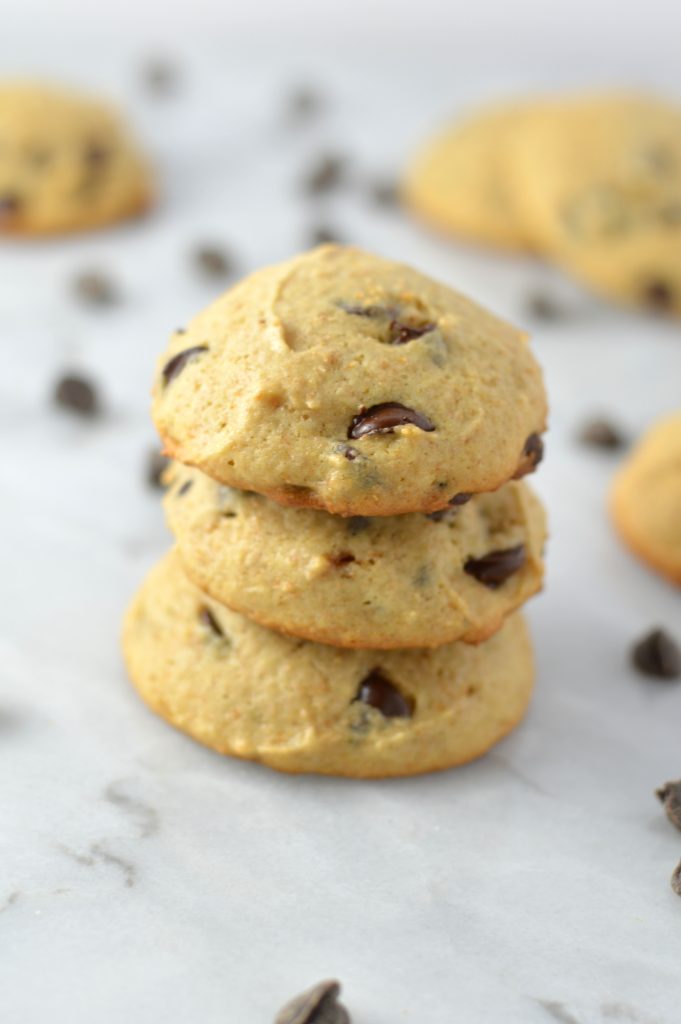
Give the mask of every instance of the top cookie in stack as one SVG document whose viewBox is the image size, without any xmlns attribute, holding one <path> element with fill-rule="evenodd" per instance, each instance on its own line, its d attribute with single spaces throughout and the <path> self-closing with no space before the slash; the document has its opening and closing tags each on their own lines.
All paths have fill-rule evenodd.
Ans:
<svg viewBox="0 0 681 1024">
<path fill-rule="evenodd" d="M 342 516 L 385 516 L 413 512 L 432 513 L 460 503 L 473 494 L 490 491 L 533 470 L 541 456 L 546 404 L 541 375 L 524 335 L 455 291 L 407 267 L 352 248 L 328 245 L 246 278 L 174 335 L 158 369 L 152 414 L 168 453 L 227 486 L 263 494 L 283 504 L 321 509 Z"/>
</svg>

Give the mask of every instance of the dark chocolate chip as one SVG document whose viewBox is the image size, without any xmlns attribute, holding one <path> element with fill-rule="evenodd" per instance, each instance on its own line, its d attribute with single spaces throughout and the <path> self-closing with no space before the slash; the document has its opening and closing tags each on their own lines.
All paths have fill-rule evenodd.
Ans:
<svg viewBox="0 0 681 1024">
<path fill-rule="evenodd" d="M 405 344 L 412 340 L 419 338 L 425 334 L 429 333 L 436 329 L 436 324 L 431 322 L 422 325 L 417 327 L 412 327 L 395 319 L 391 321 L 389 329 L 389 340 L 392 345 L 400 345 Z"/>
<path fill-rule="evenodd" d="M 326 556 L 328 561 L 335 567 L 340 568 L 356 561 L 355 557 L 351 552 L 345 551 L 340 552 L 331 554 Z"/>
<path fill-rule="evenodd" d="M 337 446 L 337 450 L 349 461 L 355 461 L 360 455 L 359 451 L 355 448 L 349 445 L 342 443 Z"/>
<path fill-rule="evenodd" d="M 671 879 L 671 886 L 673 890 L 676 894 L 681 896 L 681 863 L 680 861 L 672 874 Z"/>
<path fill-rule="evenodd" d="M 426 514 L 426 518 L 434 522 L 440 522 L 455 515 L 455 508 L 445 508 Z"/>
<path fill-rule="evenodd" d="M 662 803 L 667 816 L 669 820 L 677 829 L 681 830 L 681 780 L 666 783 L 655 791 L 657 796 Z"/>
<path fill-rule="evenodd" d="M 73 283 L 75 293 L 80 300 L 92 306 L 110 306 L 115 304 L 119 299 L 118 291 L 111 280 L 100 272 L 90 271 L 77 275 Z"/>
<path fill-rule="evenodd" d="M 366 704 L 377 709 L 385 717 L 411 717 L 415 706 L 413 698 L 403 695 L 378 669 L 374 669 L 360 683 L 355 700 Z"/>
<path fill-rule="evenodd" d="M 450 506 L 457 507 L 464 505 L 470 501 L 474 494 L 467 492 L 459 492 L 450 499 L 448 503 Z"/>
<path fill-rule="evenodd" d="M 176 493 L 177 497 L 183 496 L 192 488 L 193 484 L 193 480 L 188 479 L 179 487 Z"/>
<path fill-rule="evenodd" d="M 208 245 L 204 245 L 196 248 L 193 255 L 193 259 L 196 266 L 203 274 L 216 278 L 226 278 L 234 272 L 233 261 L 225 251 L 219 247 Z"/>
<path fill-rule="evenodd" d="M 199 621 L 215 635 L 222 639 L 225 637 L 224 631 L 213 614 L 208 607 L 204 606 L 199 610 Z"/>
<path fill-rule="evenodd" d="M 303 190 L 310 195 L 315 195 L 330 191 L 339 186 L 343 179 L 346 163 L 344 158 L 336 154 L 328 154 L 319 157 L 303 180 Z"/>
<path fill-rule="evenodd" d="M 0 194 L 0 226 L 3 221 L 9 222 L 20 213 L 22 205 L 22 201 L 18 194 L 10 192 Z"/>
<path fill-rule="evenodd" d="M 53 397 L 56 405 L 85 417 L 93 418 L 101 412 L 100 404 L 97 391 L 94 385 L 84 377 L 73 374 L 67 374 L 58 380 L 55 386 Z"/>
<path fill-rule="evenodd" d="M 337 231 L 327 225 L 319 225 L 311 230 L 309 237 L 309 243 L 312 247 L 325 244 L 341 244 L 343 240 Z"/>
<path fill-rule="evenodd" d="M 662 280 L 652 280 L 646 286 L 644 290 L 644 300 L 647 306 L 653 310 L 660 313 L 664 313 L 668 312 L 672 309 L 674 301 L 674 292 L 671 286 L 666 282 Z"/>
<path fill-rule="evenodd" d="M 368 194 L 371 200 L 378 206 L 387 208 L 397 206 L 399 202 L 399 191 L 397 183 L 389 181 L 375 181 L 368 184 Z"/>
<path fill-rule="evenodd" d="M 675 640 L 665 630 L 657 628 L 653 630 L 639 641 L 632 649 L 631 656 L 634 666 L 645 675 L 661 679 L 676 679 L 681 677 L 681 651 Z"/>
<path fill-rule="evenodd" d="M 609 421 L 600 418 L 596 418 L 585 423 L 579 431 L 578 440 L 585 445 L 611 450 L 619 450 L 626 446 L 626 440 L 621 431 Z"/>
<path fill-rule="evenodd" d="M 529 294 L 525 300 L 525 308 L 529 316 L 537 321 L 554 322 L 565 319 L 567 312 L 552 296 L 547 293 L 538 291 Z"/>
<path fill-rule="evenodd" d="M 353 417 L 348 432 L 348 438 L 356 439 L 375 434 L 393 433 L 396 427 L 411 424 L 426 432 L 433 432 L 436 428 L 425 415 L 398 402 L 383 402 L 367 408 L 361 407 L 359 413 Z"/>
<path fill-rule="evenodd" d="M 521 457 L 521 461 L 514 475 L 514 479 L 519 479 L 535 470 L 537 466 L 542 460 L 544 453 L 544 444 L 539 434 L 533 433 L 527 439 L 523 448 Z"/>
<path fill-rule="evenodd" d="M 142 71 L 143 82 L 148 91 L 159 96 L 171 94 L 176 89 L 179 79 L 178 69 L 170 61 L 160 58 L 155 58 L 148 61 Z"/>
<path fill-rule="evenodd" d="M 193 346 L 180 352 L 170 359 L 163 368 L 162 375 L 165 387 L 180 374 L 188 362 L 204 352 L 208 351 L 208 345 Z"/>
<path fill-rule="evenodd" d="M 350 1017 L 346 1009 L 337 1001 L 340 993 L 340 984 L 336 981 L 324 981 L 295 997 L 280 1010 L 275 1020 L 275 1024 L 350 1024 Z"/>
<path fill-rule="evenodd" d="M 164 485 L 163 482 L 163 475 L 169 464 L 169 459 L 156 449 L 152 449 L 149 453 L 147 461 L 146 475 L 146 479 L 149 486 L 155 489 L 162 489 Z"/>
<path fill-rule="evenodd" d="M 346 521 L 346 526 L 349 533 L 354 536 L 366 530 L 371 524 L 371 520 L 369 517 L 359 516 L 348 517 Z"/>
<path fill-rule="evenodd" d="M 479 558 L 469 558 L 464 565 L 464 571 L 491 589 L 496 589 L 525 565 L 526 555 L 523 543 L 510 548 L 495 550 Z"/>
</svg>

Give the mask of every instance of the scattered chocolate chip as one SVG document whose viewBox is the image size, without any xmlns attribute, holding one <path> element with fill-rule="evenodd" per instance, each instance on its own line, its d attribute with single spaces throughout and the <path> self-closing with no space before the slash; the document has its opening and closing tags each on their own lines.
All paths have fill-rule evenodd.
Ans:
<svg viewBox="0 0 681 1024">
<path fill-rule="evenodd" d="M 179 79 L 178 69 L 168 59 L 156 58 L 148 61 L 142 71 L 143 82 L 148 91 L 159 96 L 168 95 L 176 90 Z"/>
<path fill-rule="evenodd" d="M 346 166 L 346 159 L 336 154 L 328 154 L 319 157 L 303 180 L 303 190 L 310 195 L 316 195 L 330 191 L 339 186 L 342 182 Z"/>
<path fill-rule="evenodd" d="M 479 558 L 469 558 L 464 565 L 464 571 L 491 589 L 495 589 L 502 585 L 507 579 L 520 570 L 525 563 L 526 556 L 524 544 L 519 545 L 506 549 L 494 550 Z"/>
<path fill-rule="evenodd" d="M 178 489 L 176 493 L 177 497 L 183 496 L 192 488 L 193 484 L 193 480 L 189 479 L 184 482 Z"/>
<path fill-rule="evenodd" d="M 9 222 L 19 214 L 22 206 L 22 202 L 18 194 L 7 192 L 0 195 L 0 226 L 3 221 Z"/>
<path fill-rule="evenodd" d="M 147 461 L 146 477 L 148 485 L 155 489 L 163 489 L 163 474 L 168 466 L 170 460 L 156 449 L 152 449 L 149 453 Z"/>
<path fill-rule="evenodd" d="M 411 424 L 426 432 L 434 431 L 435 427 L 425 415 L 398 402 L 386 402 L 374 405 L 368 408 L 361 407 L 359 413 L 353 417 L 348 432 L 348 438 L 355 439 L 375 434 L 393 433 L 396 427 Z"/>
<path fill-rule="evenodd" d="M 335 567 L 340 568 L 356 561 L 355 557 L 351 552 L 345 551 L 340 552 L 331 554 L 326 556 L 329 562 Z"/>
<path fill-rule="evenodd" d="M 233 261 L 223 249 L 215 246 L 205 245 L 197 247 L 193 254 L 193 260 L 197 268 L 204 274 L 208 276 L 224 278 L 230 276 L 234 271 Z"/>
<path fill-rule="evenodd" d="M 170 359 L 163 368 L 162 375 L 165 387 L 181 373 L 187 363 L 197 356 L 209 350 L 207 345 L 193 346 L 180 352 Z"/>
<path fill-rule="evenodd" d="M 92 306 L 112 306 L 119 300 L 119 295 L 111 279 L 96 271 L 82 273 L 76 276 L 73 283 L 75 293 L 79 299 Z"/>
<path fill-rule="evenodd" d="M 676 894 L 681 896 L 681 863 L 680 861 L 672 874 L 671 879 L 671 886 L 673 890 Z"/>
<path fill-rule="evenodd" d="M 661 280 L 653 280 L 648 283 L 644 290 L 644 299 L 647 306 L 653 310 L 660 313 L 664 313 L 668 312 L 672 309 L 674 300 L 674 293 L 672 287 L 667 283 Z"/>
<path fill-rule="evenodd" d="M 595 447 L 610 450 L 619 450 L 626 446 L 626 440 L 621 431 L 610 422 L 604 419 L 596 418 L 585 423 L 579 431 L 578 439 L 581 443 Z"/>
<path fill-rule="evenodd" d="M 371 520 L 369 517 L 359 516 L 348 517 L 346 521 L 346 526 L 349 533 L 354 536 L 366 530 L 371 525 Z"/>
<path fill-rule="evenodd" d="M 540 321 L 551 322 L 555 322 L 566 318 L 568 312 L 553 297 L 546 293 L 537 291 L 529 294 L 525 300 L 525 308 L 528 315 L 533 319 Z"/>
<path fill-rule="evenodd" d="M 681 651 L 675 640 L 665 630 L 657 628 L 653 630 L 639 641 L 633 648 L 631 654 L 632 661 L 636 668 L 645 675 L 661 679 L 676 679 L 681 677 Z"/>
<path fill-rule="evenodd" d="M 411 717 L 415 706 L 413 698 L 403 695 L 378 669 L 374 669 L 360 683 L 355 700 L 366 704 L 377 709 L 385 717 Z"/>
<path fill-rule="evenodd" d="M 288 98 L 288 108 L 291 118 L 297 121 L 304 121 L 312 119 L 323 109 L 324 101 L 320 93 L 310 85 L 296 87 L 290 94 Z"/>
<path fill-rule="evenodd" d="M 681 830 L 681 780 L 666 783 L 655 791 L 657 796 L 662 803 L 667 816 L 669 820 L 677 829 Z"/>
<path fill-rule="evenodd" d="M 341 244 L 343 240 L 335 230 L 327 226 L 317 226 L 311 230 L 309 237 L 309 243 L 311 247 L 330 243 L 337 244 Z"/>
<path fill-rule="evenodd" d="M 280 1010 L 275 1020 L 275 1024 L 350 1024 L 350 1017 L 346 1009 L 337 1001 L 340 993 L 340 984 L 336 981 L 324 981 L 295 997 Z"/>
<path fill-rule="evenodd" d="M 384 207 L 393 207 L 398 205 L 399 201 L 399 190 L 396 182 L 386 181 L 376 181 L 368 184 L 368 193 L 369 197 L 377 206 Z"/>
<path fill-rule="evenodd" d="M 523 448 L 521 457 L 521 461 L 514 475 L 513 479 L 519 479 L 534 471 L 538 465 L 542 460 L 544 452 L 544 444 L 539 434 L 533 433 L 527 439 Z"/>
<path fill-rule="evenodd" d="M 199 612 L 199 621 L 215 635 L 222 639 L 225 637 L 224 631 L 209 608 L 204 606 Z"/>
<path fill-rule="evenodd" d="M 68 373 L 58 380 L 55 387 L 53 397 L 56 405 L 85 417 L 95 418 L 101 411 L 100 404 L 96 388 L 92 383 L 82 376 Z"/>
<path fill-rule="evenodd" d="M 397 345 L 401 345 L 418 338 L 436 329 L 436 323 L 427 323 L 417 327 L 411 327 L 395 319 L 391 321 L 389 328 L 389 338 L 390 344 Z"/>
<path fill-rule="evenodd" d="M 450 506 L 457 507 L 464 505 L 472 499 L 473 494 L 468 492 L 459 492 L 450 499 L 448 503 Z"/>
</svg>

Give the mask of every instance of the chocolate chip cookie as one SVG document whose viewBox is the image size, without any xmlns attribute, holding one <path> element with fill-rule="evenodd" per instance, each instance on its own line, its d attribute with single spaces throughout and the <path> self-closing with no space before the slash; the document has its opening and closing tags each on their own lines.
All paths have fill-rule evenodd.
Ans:
<svg viewBox="0 0 681 1024">
<path fill-rule="evenodd" d="M 115 113 L 104 103 L 53 87 L 23 83 L 0 85 L 0 234 L 35 235 L 72 232 L 94 228 L 139 214 L 150 204 L 152 193 L 150 172 L 144 160 Z"/>
<path fill-rule="evenodd" d="M 222 753 L 263 762 L 278 770 L 364 777 L 410 775 L 444 768 L 478 757 L 514 727 L 526 711 L 534 676 L 532 653 L 523 620 L 517 613 L 490 639 L 481 645 L 453 644 L 433 650 L 391 652 L 346 650 L 295 640 L 270 631 L 212 601 L 185 578 L 176 554 L 171 553 L 153 570 L 129 609 L 124 628 L 124 652 L 131 678 L 146 703 L 176 727 Z"/>
<path fill-rule="evenodd" d="M 221 485 L 199 471 L 174 464 L 163 504 L 186 571 L 199 587 L 227 606 L 269 627 L 317 642 L 350 647 L 377 648 L 431 647 L 458 640 L 480 642 L 497 630 L 505 618 L 540 588 L 543 574 L 542 551 L 546 532 L 543 508 L 524 482 L 512 482 L 493 493 L 479 495 L 440 512 L 387 517 L 338 517 L 316 510 L 285 507 L 258 494 L 241 492 Z"/>
<path fill-rule="evenodd" d="M 546 405 L 541 373 L 524 335 L 456 292 L 407 267 L 348 247 L 328 244 L 278 266 L 262 269 L 232 288 L 174 337 L 160 362 L 154 392 L 153 416 L 167 453 L 230 486 L 263 493 L 284 504 L 322 509 L 345 516 L 430 512 L 447 508 L 462 493 L 486 492 L 533 469 L 541 457 Z"/>
</svg>

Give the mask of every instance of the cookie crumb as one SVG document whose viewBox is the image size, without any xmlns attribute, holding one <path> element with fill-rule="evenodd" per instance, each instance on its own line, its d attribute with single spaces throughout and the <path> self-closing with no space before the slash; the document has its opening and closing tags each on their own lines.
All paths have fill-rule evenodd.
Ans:
<svg viewBox="0 0 681 1024">
<path fill-rule="evenodd" d="M 681 677 L 681 651 L 677 643 L 665 630 L 658 628 L 653 630 L 636 643 L 631 652 L 631 659 L 634 666 L 643 674 L 647 676 L 660 679 L 673 680 Z"/>
<path fill-rule="evenodd" d="M 656 795 L 663 805 L 666 815 L 669 820 L 677 829 L 681 830 L 681 780 L 671 781 L 666 783 L 655 791 Z"/>
<path fill-rule="evenodd" d="M 338 997 L 340 993 L 340 985 L 336 980 L 322 982 L 300 994 L 285 1004 L 276 1016 L 275 1024 L 351 1024 L 349 1014 L 343 1005 L 338 1002 Z"/>
<path fill-rule="evenodd" d="M 677 895 L 681 896 L 681 860 L 673 872 L 671 879 L 671 886 L 673 890 Z"/>
</svg>

